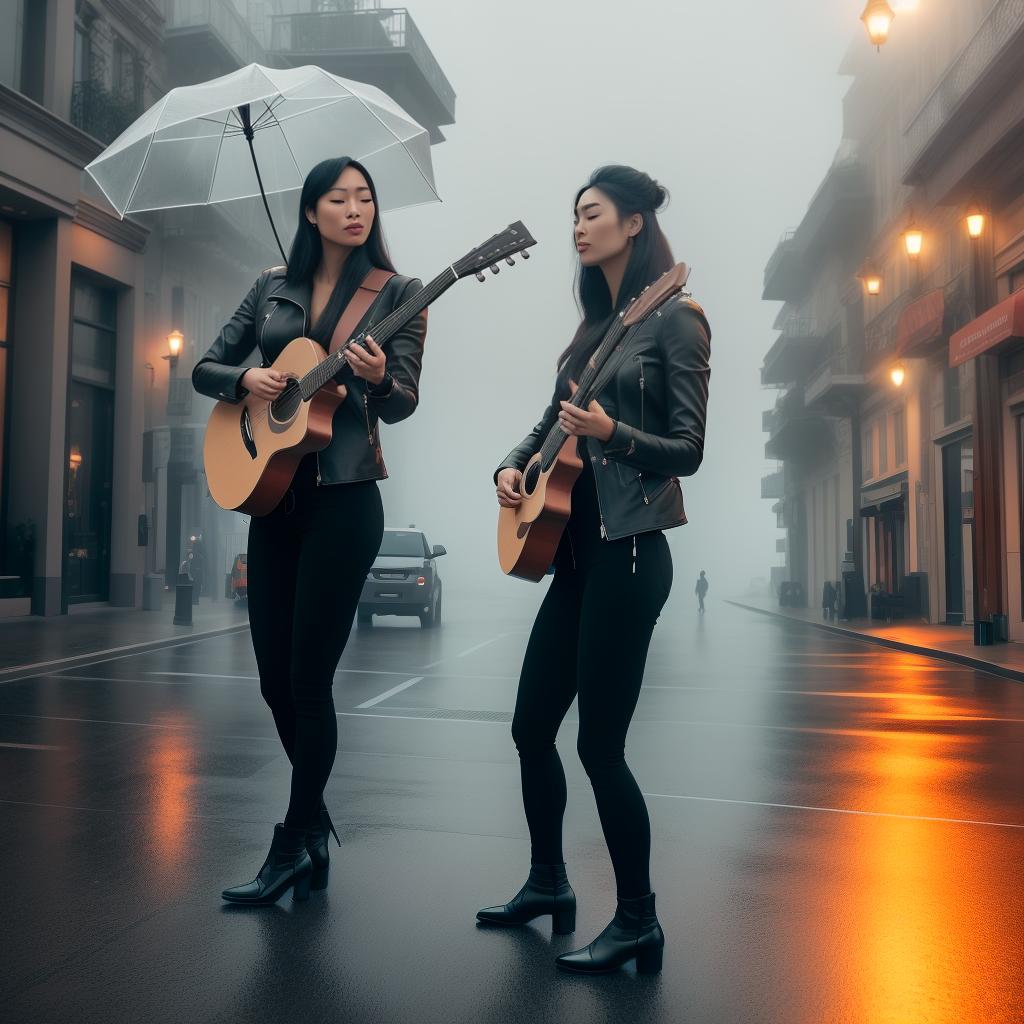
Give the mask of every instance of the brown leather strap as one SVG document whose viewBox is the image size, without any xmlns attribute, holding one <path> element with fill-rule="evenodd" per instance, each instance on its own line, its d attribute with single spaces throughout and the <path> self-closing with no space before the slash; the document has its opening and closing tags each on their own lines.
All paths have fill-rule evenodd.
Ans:
<svg viewBox="0 0 1024 1024">
<path fill-rule="evenodd" d="M 394 276 L 392 272 L 373 267 L 369 272 L 349 302 L 339 320 L 331 339 L 329 350 L 331 353 L 344 344 L 354 335 L 356 327 L 366 314 L 374 301 L 390 279 Z"/>
</svg>

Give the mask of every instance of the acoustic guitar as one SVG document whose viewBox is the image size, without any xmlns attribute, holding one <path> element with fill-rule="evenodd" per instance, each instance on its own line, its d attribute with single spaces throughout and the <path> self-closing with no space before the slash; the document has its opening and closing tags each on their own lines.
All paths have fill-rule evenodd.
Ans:
<svg viewBox="0 0 1024 1024">
<path fill-rule="evenodd" d="M 520 490 L 523 500 L 517 508 L 500 507 L 497 536 L 499 565 L 506 574 L 536 583 L 544 577 L 552 563 L 571 511 L 571 492 L 583 466 L 577 451 L 578 437 L 566 434 L 556 422 L 538 450 L 523 469 Z M 589 362 L 570 404 L 585 409 L 608 383 L 618 366 L 618 358 L 640 327 L 670 299 L 684 288 L 689 274 L 687 264 L 678 264 L 650 285 L 622 311 L 609 328 Z"/>
<path fill-rule="evenodd" d="M 383 349 L 390 338 L 458 281 L 473 275 L 484 282 L 486 269 L 497 275 L 501 259 L 514 266 L 513 256 L 519 253 L 528 260 L 527 249 L 536 243 L 522 222 L 514 223 L 449 266 L 413 296 L 377 324 L 368 326 L 329 355 L 319 343 L 304 337 L 292 340 L 269 367 L 286 375 L 287 385 L 278 397 L 270 402 L 249 394 L 239 403 L 218 402 L 209 417 L 204 443 L 204 463 L 211 497 L 223 508 L 261 517 L 274 509 L 286 493 L 301 459 L 309 452 L 323 450 L 331 441 L 333 414 L 342 400 L 334 390 L 334 376 L 348 367 L 344 354 L 351 345 L 363 344 L 368 333 Z"/>
</svg>

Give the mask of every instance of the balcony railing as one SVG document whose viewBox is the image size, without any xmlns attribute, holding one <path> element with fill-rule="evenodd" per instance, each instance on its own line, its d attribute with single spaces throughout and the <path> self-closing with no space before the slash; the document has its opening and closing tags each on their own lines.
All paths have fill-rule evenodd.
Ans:
<svg viewBox="0 0 1024 1024">
<path fill-rule="evenodd" d="M 761 495 L 762 499 L 780 500 L 784 497 L 784 471 L 780 469 L 772 473 L 764 476 L 761 481 Z"/>
<path fill-rule="evenodd" d="M 904 132 L 905 153 L 904 180 L 913 174 L 920 159 L 962 103 L 997 61 L 1003 52 L 1024 29 L 1024 0 L 999 0 L 968 44 L 955 60 Z"/>
<path fill-rule="evenodd" d="M 233 54 L 240 67 L 252 63 L 266 63 L 266 53 L 260 42 L 231 0 L 168 0 L 165 30 L 169 33 L 208 28 L 218 36 L 222 45 Z"/>
<path fill-rule="evenodd" d="M 293 14 L 273 17 L 271 31 L 271 51 L 292 53 L 319 54 L 399 49 L 408 51 L 446 110 L 454 112 L 455 92 L 406 9 L 371 8 L 362 10 Z"/>
<path fill-rule="evenodd" d="M 134 99 L 111 93 L 99 82 L 87 80 L 74 83 L 72 90 L 70 120 L 78 128 L 104 143 L 110 143 L 138 117 L 140 112 Z"/>
</svg>

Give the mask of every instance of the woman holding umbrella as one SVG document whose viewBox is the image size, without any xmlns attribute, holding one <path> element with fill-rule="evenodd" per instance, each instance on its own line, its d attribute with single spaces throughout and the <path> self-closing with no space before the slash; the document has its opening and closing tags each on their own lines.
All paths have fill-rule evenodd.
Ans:
<svg viewBox="0 0 1024 1024">
<path fill-rule="evenodd" d="M 329 446 L 304 457 L 283 500 L 269 515 L 251 518 L 248 545 L 248 613 L 262 691 L 292 767 L 290 797 L 283 823 L 276 825 L 269 854 L 253 881 L 224 890 L 222 898 L 234 904 L 269 905 L 292 887 L 295 899 L 307 899 L 311 888 L 326 888 L 329 868 L 328 833 L 337 835 L 321 797 L 337 753 L 337 723 L 332 694 L 333 677 L 350 632 L 364 580 L 378 552 L 383 532 L 383 512 L 377 481 L 387 476 L 376 424 L 403 420 L 415 412 L 426 325 L 423 313 L 392 337 L 387 354 L 368 337 L 365 349 L 351 345 L 346 356 L 353 376 L 337 388 L 342 400 L 334 415 Z M 364 281 L 380 286 L 374 309 L 375 320 L 388 314 L 421 288 L 420 281 L 395 274 L 384 240 L 373 179 L 363 165 L 345 156 L 320 162 L 306 176 L 300 198 L 299 223 L 286 266 L 264 271 L 192 373 L 194 388 L 220 401 L 239 402 L 248 392 L 269 402 L 285 388 L 285 376 L 268 367 L 292 339 L 306 335 L 327 348 L 346 308 Z M 263 366 L 241 365 L 258 348 Z"/>
</svg>

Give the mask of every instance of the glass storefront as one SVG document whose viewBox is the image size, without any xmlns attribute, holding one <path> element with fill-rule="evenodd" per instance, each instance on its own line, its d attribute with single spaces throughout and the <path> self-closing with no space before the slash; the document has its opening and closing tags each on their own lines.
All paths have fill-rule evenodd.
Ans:
<svg viewBox="0 0 1024 1024">
<path fill-rule="evenodd" d="M 973 438 L 967 438 L 947 445 L 942 448 L 946 608 L 946 623 L 959 624 L 973 621 L 973 603 L 974 573 L 973 569 L 974 539 L 974 482 Z"/>
</svg>

